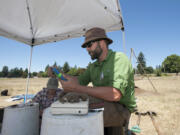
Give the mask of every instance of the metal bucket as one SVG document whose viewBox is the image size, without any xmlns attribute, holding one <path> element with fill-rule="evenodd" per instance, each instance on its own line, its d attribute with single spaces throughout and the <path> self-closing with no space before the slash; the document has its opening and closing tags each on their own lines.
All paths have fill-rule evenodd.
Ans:
<svg viewBox="0 0 180 135">
<path fill-rule="evenodd" d="M 39 135 L 39 105 L 36 103 L 32 104 L 24 104 L 12 106 L 5 108 L 4 113 L 3 119 L 2 130 L 1 134 L 4 135 Z"/>
</svg>

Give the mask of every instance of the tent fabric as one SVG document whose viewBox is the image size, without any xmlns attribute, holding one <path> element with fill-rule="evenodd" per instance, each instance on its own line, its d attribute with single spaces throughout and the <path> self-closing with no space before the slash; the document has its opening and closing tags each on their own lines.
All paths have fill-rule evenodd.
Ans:
<svg viewBox="0 0 180 135">
<path fill-rule="evenodd" d="M 103 28 L 108 32 L 122 29 L 123 27 L 122 19 L 119 2 L 118 0 L 0 0 L 0 36 L 2 36 L 16 40 L 24 43 L 30 45 L 38 45 L 50 42 L 60 41 L 61 40 L 83 36 L 85 33 L 85 31 L 93 27 L 99 27 Z"/>
</svg>

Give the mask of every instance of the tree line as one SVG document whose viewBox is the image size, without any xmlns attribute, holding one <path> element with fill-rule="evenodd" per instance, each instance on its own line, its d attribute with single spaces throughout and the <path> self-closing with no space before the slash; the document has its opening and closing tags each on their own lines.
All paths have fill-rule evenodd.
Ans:
<svg viewBox="0 0 180 135">
<path fill-rule="evenodd" d="M 156 66 L 155 70 L 154 68 L 150 66 L 147 67 L 146 64 L 146 60 L 144 54 L 141 52 L 140 52 L 137 59 L 137 66 L 138 67 L 134 68 L 134 73 L 143 75 L 144 74 L 151 74 L 153 73 L 157 75 L 157 76 L 161 76 L 161 73 L 179 73 L 180 71 L 180 56 L 173 54 L 169 56 L 167 56 L 161 65 Z M 27 67 L 24 71 L 22 68 L 18 68 L 16 67 L 12 69 L 9 70 L 8 66 L 3 66 L 2 70 L 0 73 L 0 77 L 9 77 L 7 78 L 15 77 L 19 77 L 26 78 L 28 74 L 28 70 Z M 56 61 L 52 66 L 56 67 L 59 71 L 70 75 L 77 76 L 78 76 L 86 70 L 86 68 L 82 68 L 78 67 L 75 65 L 74 67 L 70 67 L 68 62 L 65 62 L 63 66 L 57 65 Z M 48 67 L 50 67 L 49 63 L 45 68 L 44 71 L 34 72 L 30 73 L 29 77 L 48 77 L 47 72 Z"/>
<path fill-rule="evenodd" d="M 149 66 L 148 68 L 146 65 L 146 60 L 143 53 L 141 51 L 138 56 L 137 64 L 137 68 L 133 70 L 136 72 L 134 73 L 142 74 L 140 75 L 145 74 L 150 74 L 154 73 L 158 76 L 161 76 L 162 73 L 174 73 L 178 74 L 180 71 L 180 56 L 176 55 L 177 54 L 173 54 L 171 55 L 166 57 L 162 63 L 161 65 L 157 65 L 155 69 L 152 68 L 154 67 Z"/>
<path fill-rule="evenodd" d="M 6 77 L 10 78 L 15 77 L 19 77 L 26 78 L 28 75 L 28 71 L 27 67 L 24 71 L 22 68 L 18 68 L 16 67 L 12 69 L 9 69 L 8 66 L 3 66 L 2 71 L 0 73 L 0 77 Z M 63 66 L 57 65 L 56 61 L 52 66 L 57 68 L 59 71 L 70 75 L 77 76 L 81 74 L 81 73 L 85 71 L 85 68 L 81 68 L 76 66 L 76 64 L 74 67 L 70 67 L 68 62 L 65 62 Z M 45 67 L 44 71 L 34 72 L 30 73 L 29 76 L 32 77 L 48 77 L 47 71 L 50 66 L 49 64 Z"/>
</svg>

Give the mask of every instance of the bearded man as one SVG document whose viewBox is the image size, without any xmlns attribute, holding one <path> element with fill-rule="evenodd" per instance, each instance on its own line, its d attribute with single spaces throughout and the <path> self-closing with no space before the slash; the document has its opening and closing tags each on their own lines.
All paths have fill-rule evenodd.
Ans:
<svg viewBox="0 0 180 135">
<path fill-rule="evenodd" d="M 108 48 L 113 41 L 107 37 L 104 29 L 95 27 L 89 30 L 85 33 L 85 42 L 82 44 L 82 48 L 86 48 L 87 51 L 91 57 L 91 59 L 96 61 L 89 65 L 86 71 L 78 77 L 74 77 L 63 74 L 68 81 L 60 80 L 62 86 L 65 92 L 75 92 L 79 93 L 86 94 L 90 97 L 90 108 L 95 108 L 104 107 L 104 119 L 105 135 L 117 135 L 122 134 L 123 130 L 122 126 L 125 127 L 125 133 L 127 133 L 128 126 L 130 114 L 135 111 L 136 105 L 134 94 L 134 74 L 132 66 L 129 60 L 126 55 L 120 52 L 114 52 Z M 92 81 L 93 87 L 86 86 Z"/>
</svg>

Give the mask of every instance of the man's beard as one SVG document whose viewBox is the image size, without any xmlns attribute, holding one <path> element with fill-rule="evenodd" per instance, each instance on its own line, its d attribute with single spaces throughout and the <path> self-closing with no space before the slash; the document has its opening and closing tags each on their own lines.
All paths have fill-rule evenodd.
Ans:
<svg viewBox="0 0 180 135">
<path fill-rule="evenodd" d="M 97 46 L 94 51 L 89 51 L 89 55 L 90 55 L 92 60 L 97 59 L 101 56 L 102 52 L 102 49 L 98 43 Z"/>
</svg>

